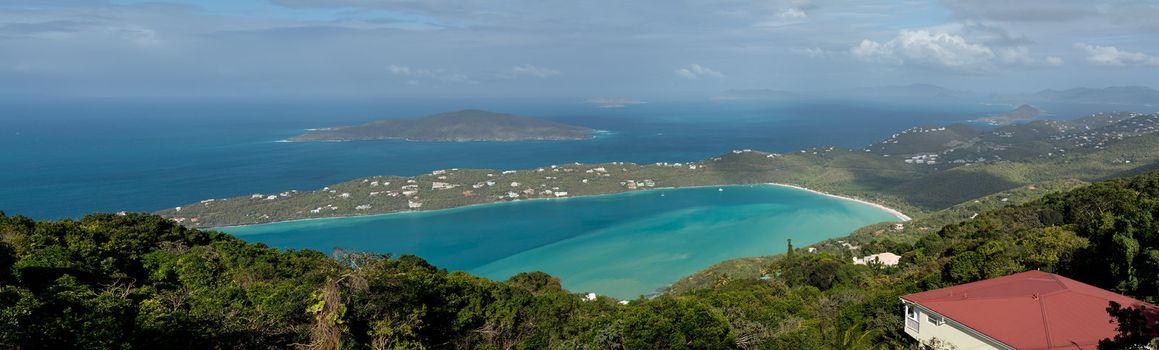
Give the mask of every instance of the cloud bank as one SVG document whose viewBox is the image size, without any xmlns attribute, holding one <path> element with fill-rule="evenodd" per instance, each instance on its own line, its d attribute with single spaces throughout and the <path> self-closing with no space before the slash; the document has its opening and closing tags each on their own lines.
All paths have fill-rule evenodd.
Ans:
<svg viewBox="0 0 1159 350">
<path fill-rule="evenodd" d="M 1081 43 L 1076 43 L 1075 47 L 1087 52 L 1086 60 L 1097 65 L 1119 66 L 1138 65 L 1159 65 L 1159 57 L 1145 54 L 1140 52 L 1132 52 L 1121 50 L 1113 46 L 1104 46 Z"/>
<path fill-rule="evenodd" d="M 890 2 L 861 0 L 581 1 L 575 2 L 443 0 L 245 0 L 219 1 L 161 0 L 8 0 L 0 3 L 0 95 L 245 96 L 539 97 L 632 96 L 656 100 L 664 96 L 715 96 L 728 89 L 816 90 L 927 83 L 974 90 L 1063 88 L 1078 85 L 1159 85 L 1155 69 L 1159 34 L 1159 6 L 1147 1 L 1087 1 L 913 0 Z"/>
<path fill-rule="evenodd" d="M 685 67 L 679 68 L 674 71 L 676 75 L 683 78 L 692 80 L 709 79 L 722 79 L 726 76 L 720 72 L 697 64 L 692 64 Z"/>
</svg>

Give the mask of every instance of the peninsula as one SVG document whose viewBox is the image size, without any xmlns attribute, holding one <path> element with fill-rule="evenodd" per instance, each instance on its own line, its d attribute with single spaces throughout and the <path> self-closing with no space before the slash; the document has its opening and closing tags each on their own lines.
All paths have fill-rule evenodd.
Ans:
<svg viewBox="0 0 1159 350">
<path fill-rule="evenodd" d="M 1013 110 L 1006 112 L 976 119 L 976 121 L 1001 126 L 1022 122 L 1029 122 L 1045 114 L 1042 110 L 1027 104 L 1023 104 Z"/>
<path fill-rule="evenodd" d="M 583 127 L 570 125 L 528 117 L 471 109 L 432 115 L 414 119 L 387 119 L 373 121 L 365 124 L 313 130 L 298 136 L 291 137 L 289 141 L 345 141 L 399 139 L 415 141 L 511 141 L 534 140 L 574 140 L 591 138 L 594 130 Z"/>
<path fill-rule="evenodd" d="M 206 228 L 295 220 L 432 210 L 515 200 L 559 198 L 616 193 L 659 188 L 774 183 L 792 185 L 880 204 L 915 217 L 970 200 L 1027 185 L 1070 179 L 1088 182 L 1144 170 L 1143 166 L 1159 160 L 1159 114 L 1100 113 L 1073 121 L 1040 120 L 985 130 L 961 124 L 938 127 L 921 127 L 904 130 L 860 150 L 831 147 L 812 148 L 783 154 L 741 149 L 699 161 L 644 164 L 617 162 L 593 164 L 568 163 L 518 170 L 446 168 L 415 176 L 371 176 L 307 191 L 287 190 L 276 193 L 256 193 L 240 197 L 208 199 L 156 212 L 187 227 Z"/>
</svg>

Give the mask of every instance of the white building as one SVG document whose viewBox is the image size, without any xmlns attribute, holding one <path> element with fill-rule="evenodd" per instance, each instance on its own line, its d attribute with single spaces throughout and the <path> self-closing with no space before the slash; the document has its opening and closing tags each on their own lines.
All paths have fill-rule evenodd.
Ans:
<svg viewBox="0 0 1159 350">
<path fill-rule="evenodd" d="M 1117 322 L 1106 311 L 1110 300 L 1125 306 L 1140 306 L 1159 314 L 1159 307 L 1057 275 L 1039 271 L 1029 271 L 1011 275 L 945 288 L 901 296 L 904 307 L 904 332 L 924 345 L 937 344 L 939 349 L 1095 349 L 1099 341 L 1117 335 Z"/>
<path fill-rule="evenodd" d="M 901 257 L 891 252 L 885 252 L 881 253 L 869 255 L 862 258 L 853 257 L 853 263 L 856 265 L 867 265 L 873 262 L 880 263 L 885 266 L 894 266 L 898 264 Z"/>
</svg>

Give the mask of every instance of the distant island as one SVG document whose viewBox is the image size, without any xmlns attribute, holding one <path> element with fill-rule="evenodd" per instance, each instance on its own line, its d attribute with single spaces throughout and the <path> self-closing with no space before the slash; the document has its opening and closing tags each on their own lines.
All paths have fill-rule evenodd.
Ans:
<svg viewBox="0 0 1159 350">
<path fill-rule="evenodd" d="M 1097 114 L 1074 120 L 1039 120 L 994 128 L 978 128 L 961 124 L 906 129 L 860 150 L 831 147 L 810 148 L 782 154 L 741 149 L 700 161 L 645 164 L 615 162 L 592 164 L 568 163 L 529 169 L 443 169 L 415 176 L 371 176 L 307 191 L 290 190 L 274 193 L 255 193 L 241 197 L 208 199 L 155 212 L 185 226 L 196 228 L 232 226 L 294 220 L 367 215 L 411 211 L 423 211 L 516 200 L 578 197 L 662 188 L 775 183 L 792 185 L 880 204 L 914 216 L 947 208 L 977 198 L 1024 186 L 1068 179 L 1091 181 L 1141 170 L 1159 159 L 1159 114 L 1118 112 Z"/>
<path fill-rule="evenodd" d="M 1036 100 L 1054 102 L 1108 104 L 1151 105 L 1159 104 L 1159 91 L 1148 87 L 1138 86 L 1116 86 L 1118 87 L 1095 88 L 1075 88 L 1063 90 L 1044 90 L 1032 96 Z"/>
<path fill-rule="evenodd" d="M 910 84 L 906 85 L 878 86 L 824 91 L 785 91 L 769 89 L 741 89 L 727 90 L 711 99 L 716 101 L 749 100 L 771 100 L 784 99 L 825 101 L 836 98 L 840 99 L 877 100 L 881 99 L 910 101 L 920 99 L 935 99 L 943 101 L 969 102 L 990 104 L 994 103 L 1077 104 L 1094 104 L 1148 106 L 1159 105 L 1159 90 L 1144 86 L 1116 86 L 1097 88 L 1083 87 L 1058 90 L 1048 89 L 1035 92 L 1009 93 L 988 93 L 966 90 L 958 90 L 930 84 Z"/>
<path fill-rule="evenodd" d="M 1044 114 L 1044 111 L 1032 106 L 1026 104 L 1022 104 L 1014 110 L 994 115 L 976 119 L 975 121 L 1001 126 L 1008 125 L 1020 122 L 1029 122 Z"/>
<path fill-rule="evenodd" d="M 522 116 L 471 109 L 452 112 L 442 113 L 414 119 L 393 119 L 379 120 L 360 125 L 313 130 L 298 136 L 291 137 L 289 141 L 344 141 L 401 139 L 415 141 L 511 141 L 534 140 L 574 140 L 591 138 L 594 130 L 587 128 Z"/>
</svg>

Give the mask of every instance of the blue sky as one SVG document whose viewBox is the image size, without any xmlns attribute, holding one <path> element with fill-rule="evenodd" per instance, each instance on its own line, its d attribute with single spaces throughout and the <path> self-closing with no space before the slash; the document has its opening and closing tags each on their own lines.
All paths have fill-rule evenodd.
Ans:
<svg viewBox="0 0 1159 350">
<path fill-rule="evenodd" d="M 564 1 L 548 0 L 8 0 L 0 3 L 0 95 L 159 96 L 320 96 L 469 98 L 514 97 L 590 98 L 605 96 L 632 98 L 710 98 L 734 89 L 767 89 L 797 91 L 828 91 L 861 87 L 923 83 L 984 92 L 1016 92 L 1084 86 L 1159 85 L 1159 1 L 1061 1 L 953 0 L 935 1 L 717 0 Z"/>
</svg>

